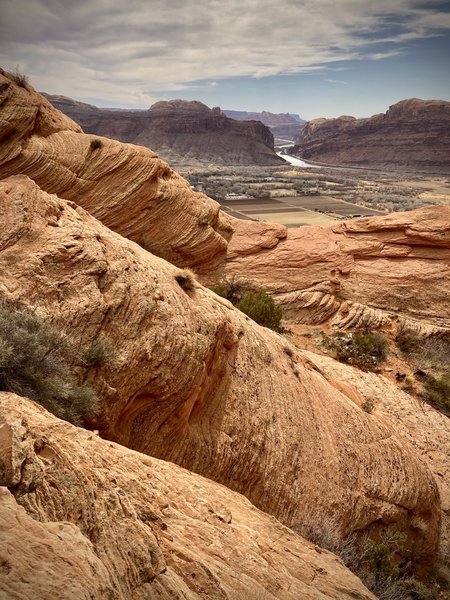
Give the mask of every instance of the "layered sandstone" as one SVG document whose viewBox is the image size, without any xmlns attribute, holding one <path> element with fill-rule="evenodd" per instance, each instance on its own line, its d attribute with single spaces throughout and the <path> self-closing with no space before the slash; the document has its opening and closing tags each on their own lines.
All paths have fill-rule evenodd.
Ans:
<svg viewBox="0 0 450 600">
<path fill-rule="evenodd" d="M 200 284 L 185 292 L 176 280 L 181 271 L 104 227 L 81 208 L 41 191 L 28 177 L 20 176 L 0 182 L 0 210 L 3 226 L 0 230 L 0 296 L 31 306 L 64 329 L 80 351 L 102 335 L 112 343 L 117 353 L 108 363 L 85 374 L 102 399 L 102 419 L 99 424 L 103 435 L 131 448 L 177 463 L 244 494 L 257 506 L 291 526 L 308 519 L 319 524 L 325 517 L 336 521 L 342 535 L 357 530 L 395 529 L 407 533 L 403 553 L 408 556 L 414 547 L 414 560 L 425 563 L 433 557 L 439 540 L 440 502 L 434 478 L 410 445 L 398 436 L 391 426 L 365 413 L 351 398 L 327 380 L 304 355 L 289 346 L 284 338 L 254 323 Z"/>
<path fill-rule="evenodd" d="M 64 97 L 46 95 L 53 105 L 81 125 L 85 132 L 151 148 L 172 164 L 185 165 L 280 165 L 283 161 L 275 154 L 273 136 L 269 129 L 259 121 L 250 120 L 239 122 L 229 118 L 218 107 L 211 109 L 199 101 L 174 100 L 157 102 L 146 111 L 102 109 Z"/>
<path fill-rule="evenodd" d="M 89 135 L 83 134 L 79 126 L 59 112 L 44 98 L 30 87 L 19 87 L 6 72 L 0 70 L 0 122 L 2 134 L 0 141 L 0 179 L 15 174 L 26 174 L 38 183 L 43 190 L 79 204 L 113 230 L 143 245 L 150 250 L 179 265 L 190 265 L 203 274 L 220 270 L 224 262 L 227 242 L 231 229 L 228 217 L 221 212 L 218 204 L 204 195 L 192 191 L 189 184 L 149 149 Z"/>
<path fill-rule="evenodd" d="M 450 420 L 443 414 L 401 389 L 386 377 L 387 373 L 383 374 L 367 373 L 336 361 L 327 356 L 306 352 L 305 354 L 320 372 L 333 384 L 346 391 L 359 406 L 368 401 L 374 406 L 373 416 L 393 425 L 398 433 L 412 444 L 433 473 L 440 492 L 443 519 L 442 528 L 441 548 L 443 560 L 447 560 L 450 549 L 450 463 L 449 459 L 450 437 Z"/>
<path fill-rule="evenodd" d="M 116 600 L 173 599 L 256 600 L 263 596 L 268 600 L 374 599 L 357 578 L 346 569 L 337 557 L 310 544 L 269 516 L 256 509 L 244 497 L 175 465 L 142 455 L 101 439 L 92 433 L 60 421 L 30 401 L 11 394 L 0 393 L 0 564 L 0 597 L 12 600 L 52 600 L 107 599 Z"/>
<path fill-rule="evenodd" d="M 389 322 L 406 321 L 418 330 L 450 329 L 450 206 L 437 206 L 379 217 L 361 218 L 326 227 L 285 228 L 275 225 L 234 220 L 235 232 L 228 247 L 227 276 L 259 281 L 284 308 L 286 316 L 299 323 L 319 323 L 328 322 L 335 327 L 378 327 Z"/>
<path fill-rule="evenodd" d="M 334 165 L 361 166 L 384 168 L 399 168 L 404 167 L 417 169 L 450 170 L 450 102 L 442 100 L 430 100 L 408 99 L 391 106 L 387 112 L 363 119 L 346 116 L 333 119 L 316 119 L 307 123 L 301 131 L 296 141 L 296 147 L 292 153 L 307 160 Z"/>
</svg>

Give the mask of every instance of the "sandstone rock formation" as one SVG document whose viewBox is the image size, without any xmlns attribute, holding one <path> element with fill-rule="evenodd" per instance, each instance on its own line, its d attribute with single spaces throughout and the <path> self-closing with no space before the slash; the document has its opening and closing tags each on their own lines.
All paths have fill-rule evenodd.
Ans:
<svg viewBox="0 0 450 600">
<path fill-rule="evenodd" d="M 307 122 L 296 114 L 282 113 L 277 114 L 266 111 L 258 112 L 253 112 L 229 110 L 224 110 L 225 115 L 236 120 L 256 120 L 261 122 L 269 128 L 275 137 L 280 138 L 286 138 L 290 140 L 296 139 L 302 126 Z"/>
<path fill-rule="evenodd" d="M 176 173 L 153 152 L 145 148 L 124 144 L 111 140 L 83 134 L 79 126 L 52 107 L 50 103 L 32 89 L 18 86 L 6 72 L 0 70 L 0 179 L 15 174 L 28 174 L 44 190 L 81 205 L 111 229 L 143 245 L 150 250 L 180 265 L 188 265 L 205 274 L 219 270 L 224 262 L 228 237 L 231 232 L 230 220 L 220 209 L 218 204 L 202 194 L 192 192 L 188 183 Z"/>
<path fill-rule="evenodd" d="M 11 394 L 0 393 L 0 597 L 12 600 L 55 600 L 95 599 L 130 600 L 184 598 L 188 600 L 207 598 L 214 600 L 258 599 L 279 600 L 374 599 L 357 578 L 346 569 L 337 557 L 310 544 L 269 516 L 256 509 L 244 497 L 175 465 L 142 455 L 101 439 L 93 433 L 60 421 L 30 401 Z"/>
<path fill-rule="evenodd" d="M 430 100 L 408 99 L 391 106 L 387 112 L 364 119 L 357 119 L 347 116 L 331 119 L 316 119 L 307 123 L 301 131 L 296 141 L 296 148 L 290 152 L 307 160 L 334 165 L 361 166 L 381 168 L 408 168 L 450 171 L 450 102 L 439 100 Z"/>
<path fill-rule="evenodd" d="M 211 109 L 200 102 L 177 100 L 156 102 L 148 111 L 102 109 L 64 97 L 46 95 L 53 105 L 80 124 L 85 132 L 151 148 L 172 164 L 183 165 L 279 165 L 283 162 L 275 153 L 273 135 L 262 123 L 253 120 L 240 122 L 230 119 L 218 108 Z"/>
<path fill-rule="evenodd" d="M 176 280 L 181 271 L 104 227 L 81 208 L 41 191 L 28 177 L 18 176 L 0 182 L 0 214 L 4 215 L 0 235 L 0 296 L 30 305 L 66 330 L 76 347 L 82 349 L 101 335 L 110 340 L 118 354 L 109 363 L 86 374 L 102 399 L 102 420 L 99 424 L 103 435 L 133 449 L 175 462 L 246 495 L 257 506 L 289 525 L 300 523 L 305 516 L 320 524 L 326 516 L 338 522 L 342 535 L 352 531 L 384 528 L 405 531 L 407 538 L 403 552 L 408 556 L 414 546 L 414 559 L 426 564 L 434 555 L 439 540 L 440 506 L 436 484 L 431 474 L 409 444 L 396 436 L 391 427 L 372 418 L 318 372 L 307 358 L 289 346 L 284 338 L 255 324 L 228 303 L 197 283 L 193 291 L 185 291 Z"/>
<path fill-rule="evenodd" d="M 300 323 L 322 323 L 327 321 L 336 327 L 377 327 L 390 321 L 406 321 L 417 330 L 450 329 L 450 206 L 437 206 L 380 217 L 361 218 L 326 227 L 284 228 L 278 225 L 245 221 L 234 221 L 235 232 L 228 246 L 227 276 L 259 281 L 283 306 L 287 316 Z"/>
<path fill-rule="evenodd" d="M 448 561 L 450 554 L 450 463 L 449 459 L 450 437 L 450 420 L 427 404 L 419 402 L 415 397 L 403 391 L 384 376 L 373 373 L 366 373 L 328 357 L 305 351 L 306 356 L 332 384 L 340 386 L 341 390 L 346 390 L 358 405 L 368 401 L 374 405 L 373 417 L 392 425 L 401 436 L 413 445 L 433 473 L 440 491 L 443 518 L 441 544 L 442 555 Z"/>
</svg>

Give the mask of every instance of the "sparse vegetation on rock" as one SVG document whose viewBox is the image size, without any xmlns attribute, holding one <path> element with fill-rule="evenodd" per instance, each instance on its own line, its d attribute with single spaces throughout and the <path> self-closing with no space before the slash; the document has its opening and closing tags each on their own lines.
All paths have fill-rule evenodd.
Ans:
<svg viewBox="0 0 450 600">
<path fill-rule="evenodd" d="M 21 87 L 25 88 L 26 89 L 29 82 L 28 77 L 24 74 L 20 72 L 18 68 L 16 68 L 11 74 L 12 77 L 15 83 Z"/>
<path fill-rule="evenodd" d="M 225 281 L 214 287 L 212 289 L 216 294 L 229 300 L 233 305 L 252 319 L 257 323 L 281 333 L 284 330 L 281 324 L 282 315 L 282 311 L 270 295 L 250 282 L 237 279 L 233 279 L 229 281 Z"/>
<path fill-rule="evenodd" d="M 195 289 L 196 282 L 195 275 L 190 269 L 184 269 L 174 277 L 181 288 L 187 293 L 192 293 Z"/>
<path fill-rule="evenodd" d="M 103 147 L 103 143 L 102 140 L 99 139 L 95 139 L 90 142 L 90 146 L 91 150 L 94 150 L 99 149 Z"/>
<path fill-rule="evenodd" d="M 75 353 L 64 336 L 45 320 L 29 310 L 2 304 L 0 308 L 0 391 L 9 391 L 32 399 L 60 418 L 78 425 L 93 417 L 98 408 L 98 401 L 95 393 L 89 386 L 78 383 L 71 370 L 72 365 L 76 359 Z"/>
<path fill-rule="evenodd" d="M 381 334 L 377 332 L 365 331 L 364 332 L 356 331 L 357 332 L 345 334 L 337 333 L 325 339 L 325 343 L 333 352 L 337 360 L 346 363 L 364 370 L 373 370 L 386 360 L 389 348 L 387 339 Z"/>
</svg>

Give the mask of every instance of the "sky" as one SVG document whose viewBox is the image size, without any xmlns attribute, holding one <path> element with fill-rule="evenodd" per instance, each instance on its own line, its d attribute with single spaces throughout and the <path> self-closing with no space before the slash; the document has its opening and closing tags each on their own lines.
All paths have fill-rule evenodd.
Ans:
<svg viewBox="0 0 450 600">
<path fill-rule="evenodd" d="M 7 70 L 20 70 L 37 90 L 66 96 L 100 106 L 146 109 L 157 100 L 178 98 L 201 101 L 211 107 L 220 105 L 221 109 L 296 113 L 306 119 L 347 115 L 363 117 L 386 111 L 391 104 L 410 97 L 450 100 L 450 1 L 416 0 L 194 0 L 0 0 L 0 66 Z"/>
</svg>

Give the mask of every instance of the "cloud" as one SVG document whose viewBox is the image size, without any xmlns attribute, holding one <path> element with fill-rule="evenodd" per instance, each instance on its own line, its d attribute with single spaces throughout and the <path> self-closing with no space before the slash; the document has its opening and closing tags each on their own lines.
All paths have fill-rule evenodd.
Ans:
<svg viewBox="0 0 450 600">
<path fill-rule="evenodd" d="M 332 79 L 325 79 L 326 82 L 334 84 L 348 85 L 348 83 L 347 81 Z"/>
<path fill-rule="evenodd" d="M 59 0 L 3 0 L 0 30 L 0 60 L 8 69 L 18 64 L 38 89 L 78 97 L 100 97 L 106 101 L 149 104 L 161 93 L 197 88 L 201 81 L 216 83 L 230 77 L 262 78 L 277 75 L 319 71 L 338 62 L 359 59 L 383 60 L 395 56 L 404 49 L 405 43 L 450 31 L 450 14 L 439 9 L 439 3 L 428 0 L 379 0 L 375 3 L 370 0 L 270 0 L 184 0 L 130 0 L 120 3 L 110 0 L 80 0 L 70 3 Z"/>
</svg>

